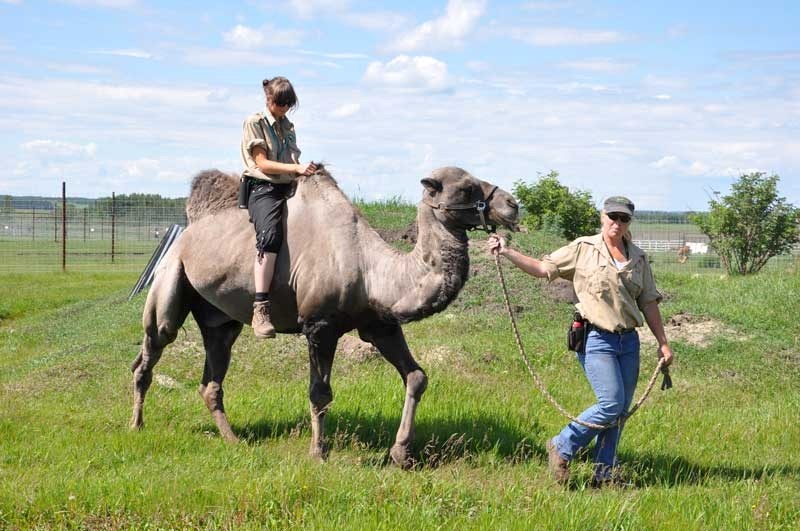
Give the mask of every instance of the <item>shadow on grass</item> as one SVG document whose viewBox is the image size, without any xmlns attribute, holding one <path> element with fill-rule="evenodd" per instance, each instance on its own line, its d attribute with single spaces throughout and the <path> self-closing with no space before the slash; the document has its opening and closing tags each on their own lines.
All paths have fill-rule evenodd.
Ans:
<svg viewBox="0 0 800 531">
<path fill-rule="evenodd" d="M 712 464 L 708 465 L 695 463 L 680 456 L 648 453 L 650 452 L 625 452 L 621 460 L 627 464 L 626 468 L 630 471 L 630 480 L 636 487 L 641 487 L 657 485 L 670 486 L 703 484 L 711 480 L 744 481 L 759 480 L 771 477 L 781 476 L 800 481 L 800 467 L 769 464 L 760 465 L 755 463 L 751 466 L 741 466 L 725 464 Z"/>
<path fill-rule="evenodd" d="M 416 469 L 434 469 L 447 464 L 475 461 L 481 454 L 492 454 L 511 464 L 523 463 L 535 460 L 546 466 L 545 435 L 541 427 L 535 424 L 525 431 L 501 419 L 484 415 L 473 415 L 462 419 L 427 417 L 417 423 L 415 440 L 411 450 Z M 800 480 L 800 466 L 759 465 L 745 466 L 694 463 L 680 456 L 647 452 L 625 451 L 620 457 L 623 467 L 623 473 L 630 487 L 639 488 L 656 486 L 667 487 L 703 484 L 712 480 L 735 481 L 747 481 L 779 476 Z M 373 467 L 387 466 L 391 461 L 388 452 L 393 443 L 400 418 L 378 414 L 372 415 L 356 411 L 330 412 L 326 420 L 326 435 L 331 451 L 354 450 L 376 454 L 361 461 L 364 466 Z M 233 427 L 235 433 L 247 442 L 285 438 L 310 439 L 310 422 L 308 416 L 299 416 L 277 422 L 264 420 Z M 590 452 L 581 452 L 575 460 L 584 461 L 590 460 Z M 209 424 L 200 431 L 217 430 Z M 570 486 L 577 488 L 581 486 L 573 481 Z"/>
<path fill-rule="evenodd" d="M 417 422 L 415 439 L 410 450 L 418 468 L 434 468 L 450 463 L 469 460 L 483 453 L 490 452 L 510 462 L 525 462 L 535 457 L 543 460 L 545 453 L 542 445 L 535 444 L 531 437 L 540 438 L 541 427 L 533 425 L 530 431 L 524 432 L 501 419 L 483 415 L 477 415 L 462 419 L 442 418 L 428 418 Z M 380 466 L 390 462 L 388 452 L 393 444 L 400 420 L 400 415 L 393 417 L 365 414 L 361 412 L 346 411 L 329 413 L 326 419 L 326 437 L 332 451 L 348 450 L 378 452 L 382 455 L 363 461 L 366 466 Z M 262 420 L 232 427 L 237 436 L 248 442 L 279 438 L 310 438 L 310 421 L 308 415 L 291 419 L 276 421 Z M 210 423 L 198 428 L 202 432 L 215 431 L 215 427 Z"/>
</svg>

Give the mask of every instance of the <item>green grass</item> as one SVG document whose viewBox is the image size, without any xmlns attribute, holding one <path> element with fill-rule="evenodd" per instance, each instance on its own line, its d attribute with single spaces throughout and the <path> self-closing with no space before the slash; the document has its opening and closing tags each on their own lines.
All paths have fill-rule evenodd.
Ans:
<svg viewBox="0 0 800 531">
<path fill-rule="evenodd" d="M 532 386 L 512 338 L 492 260 L 483 252 L 483 236 L 474 234 L 470 282 L 449 310 L 405 327 L 408 343 L 431 379 L 418 413 L 417 436 L 413 451 L 420 465 L 407 473 L 388 464 L 387 454 L 399 422 L 404 393 L 399 377 L 384 360 L 337 359 L 332 376 L 335 399 L 326 424 L 333 448 L 329 462 L 320 465 L 308 459 L 307 349 L 301 336 L 283 336 L 267 343 L 256 342 L 247 327 L 237 343 L 225 387 L 226 409 L 242 444 L 223 444 L 196 390 L 203 367 L 202 339 L 191 318 L 154 371 L 164 383 L 154 382 L 145 405 L 145 430 L 131 433 L 127 428 L 131 405 L 129 365 L 139 348 L 143 296 L 125 302 L 136 273 L 3 274 L 0 283 L 0 528 L 396 529 L 400 528 L 491 529 L 795 529 L 800 523 L 800 430 L 795 420 L 800 409 L 799 274 L 774 273 L 742 278 L 658 272 L 659 287 L 669 295 L 661 307 L 666 318 L 681 312 L 719 321 L 732 332 L 701 347 L 675 341 L 674 390 L 657 391 L 627 426 L 619 454 L 634 488 L 594 491 L 587 486 L 592 466 L 586 458 L 576 460 L 569 489 L 556 488 L 546 474 L 544 444 L 565 422 Z M 529 355 L 551 391 L 573 413 L 590 404 L 593 398 L 576 362 L 562 347 L 570 306 L 551 302 L 542 294 L 542 284 L 506 264 L 504 269 Z M 561 243 L 540 234 L 515 235 L 514 245 L 539 256 Z M 382 215 L 381 208 L 366 213 L 396 220 L 386 228 L 403 228 L 404 214 Z M 656 355 L 643 351 L 642 380 L 653 370 Z"/>
</svg>

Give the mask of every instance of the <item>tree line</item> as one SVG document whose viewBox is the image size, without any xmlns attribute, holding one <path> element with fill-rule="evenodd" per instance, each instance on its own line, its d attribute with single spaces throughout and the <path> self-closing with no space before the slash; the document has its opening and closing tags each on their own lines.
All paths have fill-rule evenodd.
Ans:
<svg viewBox="0 0 800 531">
<path fill-rule="evenodd" d="M 637 211 L 634 216 L 638 221 L 661 222 L 692 222 L 709 238 L 709 246 L 719 255 L 721 263 L 730 274 L 749 274 L 759 272 L 772 257 L 789 252 L 800 240 L 800 210 L 778 194 L 779 175 L 768 176 L 763 171 L 741 174 L 728 196 L 716 191 L 710 200 L 708 213 Z M 590 192 L 570 189 L 559 182 L 557 171 L 552 171 L 534 183 L 516 182 L 512 190 L 524 209 L 522 224 L 532 230 L 548 231 L 572 240 L 580 236 L 596 233 L 600 225 L 600 212 L 595 206 Z"/>
</svg>

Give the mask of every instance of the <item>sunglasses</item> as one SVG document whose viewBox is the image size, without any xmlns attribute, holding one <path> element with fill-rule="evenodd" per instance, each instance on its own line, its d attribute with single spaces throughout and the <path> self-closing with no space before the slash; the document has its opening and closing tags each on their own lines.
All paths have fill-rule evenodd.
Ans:
<svg viewBox="0 0 800 531">
<path fill-rule="evenodd" d="M 609 213 L 607 215 L 609 219 L 625 224 L 629 223 L 631 220 L 631 216 L 621 213 Z"/>
<path fill-rule="evenodd" d="M 275 101 L 277 102 L 273 102 L 276 107 L 289 107 L 292 105 L 288 102 L 279 102 Z"/>
</svg>

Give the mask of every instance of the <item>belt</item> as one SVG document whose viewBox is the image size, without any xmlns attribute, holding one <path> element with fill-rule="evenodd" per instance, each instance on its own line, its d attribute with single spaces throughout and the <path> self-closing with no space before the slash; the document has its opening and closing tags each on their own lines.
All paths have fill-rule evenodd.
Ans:
<svg viewBox="0 0 800 531">
<path fill-rule="evenodd" d="M 618 335 L 622 335 L 633 332 L 637 329 L 635 328 L 628 328 L 617 331 L 612 331 L 604 329 L 593 324 L 589 322 L 588 326 L 598 331 Z"/>
</svg>

